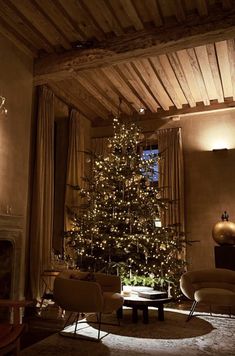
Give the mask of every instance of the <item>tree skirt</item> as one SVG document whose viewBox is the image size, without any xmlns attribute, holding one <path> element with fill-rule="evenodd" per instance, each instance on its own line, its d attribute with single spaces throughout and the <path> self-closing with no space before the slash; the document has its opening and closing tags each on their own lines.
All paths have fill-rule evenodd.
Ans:
<svg viewBox="0 0 235 356">
<path fill-rule="evenodd" d="M 230 318 L 226 315 L 216 315 L 210 316 L 205 313 L 198 314 L 186 323 L 186 315 L 188 312 L 171 309 L 165 309 L 165 321 L 157 321 L 157 310 L 151 309 L 149 312 L 149 324 L 143 324 L 140 310 L 138 323 L 133 324 L 131 318 L 131 310 L 124 310 L 124 315 L 120 326 L 101 325 L 101 335 L 102 339 L 99 343 L 75 338 L 67 337 L 55 334 L 28 348 L 23 351 L 19 354 L 23 356 L 44 355 L 50 355 L 109 356 L 126 356 L 157 355 L 161 356 L 172 355 L 188 356 L 197 355 L 235 356 L 235 315 Z M 78 326 L 79 334 L 96 338 L 97 336 L 97 325 L 91 323 L 93 316 L 87 316 L 87 323 L 83 323 Z M 74 326 L 70 326 L 63 331 L 68 336 L 73 336 Z M 105 317 L 105 322 L 116 322 L 114 315 Z"/>
</svg>

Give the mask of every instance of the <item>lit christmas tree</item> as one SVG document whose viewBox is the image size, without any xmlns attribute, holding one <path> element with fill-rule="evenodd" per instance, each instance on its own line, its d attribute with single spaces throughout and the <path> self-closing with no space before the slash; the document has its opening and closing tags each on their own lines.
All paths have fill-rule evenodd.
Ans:
<svg viewBox="0 0 235 356">
<path fill-rule="evenodd" d="M 180 258 L 184 243 L 184 239 L 174 226 L 162 227 L 160 223 L 161 213 L 171 202 L 161 198 L 161 191 L 154 182 L 154 176 L 156 172 L 156 162 L 160 159 L 154 152 L 146 157 L 141 154 L 139 144 L 143 135 L 137 125 L 133 123 L 121 124 L 117 118 L 114 118 L 114 136 L 109 141 L 109 153 L 104 157 L 94 157 L 92 167 L 92 177 L 87 190 L 77 188 L 79 198 L 81 203 L 76 212 L 69 210 L 72 222 L 72 230 L 66 233 L 65 254 L 70 256 L 79 268 L 88 268 L 96 271 L 104 269 L 110 273 L 113 266 L 125 283 L 165 286 L 170 282 L 177 290 L 179 278 L 183 271 L 184 261 Z"/>
</svg>

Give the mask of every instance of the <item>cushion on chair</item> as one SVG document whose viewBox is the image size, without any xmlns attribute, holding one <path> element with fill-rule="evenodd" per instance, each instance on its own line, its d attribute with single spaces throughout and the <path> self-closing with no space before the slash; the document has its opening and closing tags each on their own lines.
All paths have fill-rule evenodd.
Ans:
<svg viewBox="0 0 235 356">
<path fill-rule="evenodd" d="M 102 312 L 106 313 L 110 313 L 114 311 L 114 310 L 118 310 L 123 304 L 123 298 L 120 293 L 104 292 L 103 295 L 104 301 L 103 308 Z"/>
<path fill-rule="evenodd" d="M 235 293 L 230 290 L 226 289 L 218 288 L 201 288 L 194 293 L 194 298 L 196 302 L 200 302 L 207 303 L 213 305 L 227 306 L 231 306 L 235 305 Z"/>
</svg>

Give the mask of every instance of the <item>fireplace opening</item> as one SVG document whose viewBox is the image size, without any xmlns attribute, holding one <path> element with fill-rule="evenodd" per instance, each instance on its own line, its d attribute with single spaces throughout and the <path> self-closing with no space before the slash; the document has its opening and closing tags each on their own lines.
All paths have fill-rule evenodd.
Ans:
<svg viewBox="0 0 235 356">
<path fill-rule="evenodd" d="M 11 241 L 5 240 L 0 240 L 0 299 L 10 299 L 11 297 L 12 275 L 13 277 L 13 245 Z"/>
</svg>

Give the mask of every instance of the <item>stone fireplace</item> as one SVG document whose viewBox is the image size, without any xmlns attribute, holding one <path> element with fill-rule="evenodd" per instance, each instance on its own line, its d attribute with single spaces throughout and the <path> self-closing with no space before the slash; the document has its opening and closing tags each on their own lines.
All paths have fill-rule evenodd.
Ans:
<svg viewBox="0 0 235 356">
<path fill-rule="evenodd" d="M 7 299 L 24 299 L 24 268 L 25 244 L 23 240 L 23 226 L 24 220 L 23 216 L 5 215 L 1 214 L 0 217 L 0 245 L 1 249 L 0 258 L 0 283 L 3 284 L 0 289 L 2 296 L 0 297 Z"/>
</svg>

